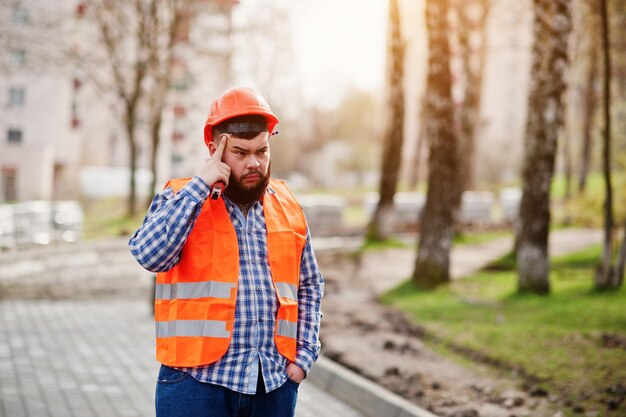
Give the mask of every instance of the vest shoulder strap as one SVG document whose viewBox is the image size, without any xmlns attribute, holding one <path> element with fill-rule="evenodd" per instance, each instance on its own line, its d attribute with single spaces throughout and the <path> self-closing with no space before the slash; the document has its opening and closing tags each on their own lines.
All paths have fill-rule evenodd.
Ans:
<svg viewBox="0 0 626 417">
<path fill-rule="evenodd" d="M 306 231 L 307 225 L 305 215 L 303 209 L 287 186 L 283 180 L 277 180 L 271 179 L 269 185 L 275 192 L 274 196 L 280 203 L 284 214 L 295 231 L 303 236 L 306 236 Z"/>
<path fill-rule="evenodd" d="M 181 189 L 193 178 L 190 177 L 186 177 L 188 178 L 183 178 L 171 179 L 168 181 L 164 187 L 164 189 L 167 189 L 168 187 L 172 187 L 174 193 L 176 194 Z"/>
<path fill-rule="evenodd" d="M 269 186 L 275 191 L 281 193 L 281 194 L 286 196 L 290 196 L 292 200 L 296 201 L 296 198 L 286 185 L 284 180 L 274 179 L 270 179 L 270 181 Z"/>
</svg>

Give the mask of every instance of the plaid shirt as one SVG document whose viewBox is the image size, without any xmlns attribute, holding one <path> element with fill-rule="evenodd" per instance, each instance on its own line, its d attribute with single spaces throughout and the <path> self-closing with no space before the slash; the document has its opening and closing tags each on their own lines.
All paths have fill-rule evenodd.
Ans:
<svg viewBox="0 0 626 417">
<path fill-rule="evenodd" d="M 237 235 L 239 250 L 239 276 L 234 327 L 229 348 L 226 354 L 216 362 L 206 366 L 181 369 L 200 381 L 220 385 L 243 394 L 255 394 L 260 365 L 267 393 L 279 387 L 287 380 L 286 367 L 289 361 L 279 353 L 274 343 L 274 325 L 278 307 L 278 301 L 272 282 L 267 253 L 266 225 L 261 201 L 254 203 L 246 218 L 236 204 L 224 198 L 229 215 Z M 209 188 L 199 177 L 195 177 L 175 195 L 170 187 L 155 196 L 141 227 L 130 239 L 129 246 L 132 254 L 145 269 L 155 272 L 166 272 L 178 263 L 181 250 L 209 193 Z M 302 254 L 298 293 L 298 330 L 296 362 L 307 374 L 320 351 L 319 330 L 321 315 L 320 304 L 324 287 L 324 279 L 319 271 L 311 243 L 310 233 L 307 229 L 307 240 Z"/>
</svg>

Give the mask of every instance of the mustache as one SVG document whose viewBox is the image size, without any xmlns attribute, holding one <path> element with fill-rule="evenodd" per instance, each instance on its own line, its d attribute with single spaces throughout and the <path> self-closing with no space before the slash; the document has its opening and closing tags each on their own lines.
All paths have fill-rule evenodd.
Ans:
<svg viewBox="0 0 626 417">
<path fill-rule="evenodd" d="M 264 175 L 261 171 L 256 170 L 248 172 L 240 177 L 243 179 L 250 176 L 257 175 L 261 177 L 265 176 Z"/>
</svg>

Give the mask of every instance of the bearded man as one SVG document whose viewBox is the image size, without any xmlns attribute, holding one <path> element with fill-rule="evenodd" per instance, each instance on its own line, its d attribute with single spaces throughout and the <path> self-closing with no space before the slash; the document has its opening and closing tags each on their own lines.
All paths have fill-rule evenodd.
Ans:
<svg viewBox="0 0 626 417">
<path fill-rule="evenodd" d="M 294 415 L 298 388 L 320 352 L 319 331 L 324 280 L 318 268 L 303 210 L 284 183 L 270 178 L 270 137 L 274 135 L 278 120 L 265 100 L 251 88 L 238 87 L 227 90 L 214 100 L 204 130 L 204 140 L 211 156 L 194 178 L 172 179 L 153 200 L 143 224 L 131 238 L 129 244 L 132 255 L 147 270 L 156 272 L 155 312 L 157 359 L 161 364 L 156 387 L 156 417 L 185 416 L 228 417 L 232 416 L 289 417 Z"/>
</svg>

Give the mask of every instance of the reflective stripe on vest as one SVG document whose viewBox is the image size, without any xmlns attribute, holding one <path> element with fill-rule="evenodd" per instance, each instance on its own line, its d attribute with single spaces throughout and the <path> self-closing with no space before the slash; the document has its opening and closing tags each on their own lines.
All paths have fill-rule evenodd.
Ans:
<svg viewBox="0 0 626 417">
<path fill-rule="evenodd" d="M 158 274 L 155 297 L 155 315 L 157 339 L 157 361 L 169 366 L 188 367 L 205 365 L 215 362 L 225 354 L 230 344 L 234 322 L 239 272 L 239 249 L 236 233 L 229 216 L 223 199 L 213 200 L 207 198 L 179 255 L 179 263 L 167 272 Z M 301 256 L 306 240 L 306 221 L 301 208 L 284 184 L 280 181 L 270 180 L 269 191 L 263 196 L 263 210 L 267 228 L 267 249 L 270 271 L 279 304 L 276 316 L 276 325 L 274 338 L 277 350 L 290 361 L 295 361 L 296 351 L 298 309 L 297 298 Z M 176 194 L 190 179 L 168 181 L 166 188 L 171 186 Z"/>
<path fill-rule="evenodd" d="M 226 321 L 208 320 L 175 320 L 177 321 L 160 322 L 156 322 L 156 330 L 157 338 L 176 337 L 202 337 L 225 338 L 230 338 L 230 332 L 226 328 Z"/>
<path fill-rule="evenodd" d="M 288 298 L 293 300 L 297 300 L 297 286 L 292 284 L 289 284 L 285 282 L 276 282 L 276 288 L 280 297 L 283 297 Z"/>
<path fill-rule="evenodd" d="M 181 282 L 173 284 L 156 284 L 155 294 L 155 298 L 161 300 L 184 299 L 188 299 L 209 297 L 230 299 L 231 291 L 236 285 L 233 283 L 214 281 L 204 281 L 202 282 Z"/>
<path fill-rule="evenodd" d="M 292 322 L 284 320 L 278 320 L 277 333 L 278 335 L 295 339 L 297 336 L 297 323 Z"/>
</svg>

